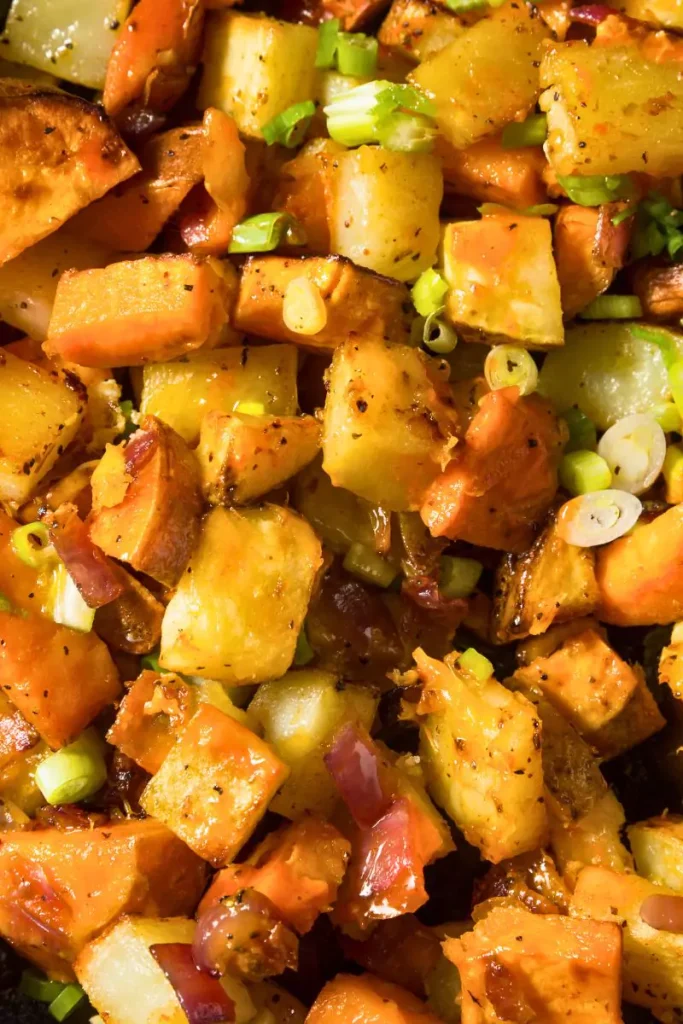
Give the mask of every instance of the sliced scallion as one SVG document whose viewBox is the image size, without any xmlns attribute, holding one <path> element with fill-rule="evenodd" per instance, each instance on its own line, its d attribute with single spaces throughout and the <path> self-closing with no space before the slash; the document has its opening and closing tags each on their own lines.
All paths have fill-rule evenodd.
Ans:
<svg viewBox="0 0 683 1024">
<path fill-rule="evenodd" d="M 538 370 L 535 362 L 527 350 L 516 346 L 504 344 L 492 347 L 486 358 L 484 368 L 485 378 L 492 391 L 512 386 L 518 386 L 521 395 L 527 395 L 536 390 L 538 379 Z"/>
<path fill-rule="evenodd" d="M 107 770 L 102 750 L 102 744 L 94 730 L 89 729 L 73 743 L 63 747 L 40 762 L 35 772 L 35 781 L 46 801 L 52 805 L 75 803 L 93 795 L 101 788 L 107 778 Z"/>
<path fill-rule="evenodd" d="M 539 146 L 545 142 L 547 135 L 547 118 L 545 114 L 531 114 L 522 122 L 512 122 L 506 125 L 503 130 L 501 139 L 503 148 L 512 149 Z"/>
<path fill-rule="evenodd" d="M 351 545 L 343 561 L 343 566 L 346 571 L 368 582 L 383 588 L 388 588 L 397 576 L 397 569 L 371 548 L 356 542 Z"/>
<path fill-rule="evenodd" d="M 563 416 L 569 429 L 569 439 L 565 447 L 565 453 L 570 453 L 574 451 L 595 449 L 597 442 L 597 431 L 594 423 L 579 407 L 572 407 L 564 412 Z"/>
<path fill-rule="evenodd" d="M 294 664 L 298 666 L 303 666 L 310 663 L 313 659 L 315 654 L 308 640 L 305 624 L 302 627 L 298 636 L 297 641 L 294 658 Z"/>
<path fill-rule="evenodd" d="M 321 23 L 318 29 L 318 41 L 315 62 L 315 67 L 321 69 L 326 69 L 334 66 L 338 39 L 340 28 L 340 19 L 335 18 Z"/>
<path fill-rule="evenodd" d="M 474 559 L 458 557 L 442 556 L 440 563 L 439 589 L 444 596 L 452 599 L 468 597 L 472 593 L 476 586 L 483 570 L 482 564 Z"/>
<path fill-rule="evenodd" d="M 374 37 L 359 33 L 350 33 L 340 32 L 337 37 L 336 58 L 338 71 L 342 74 L 360 78 L 371 77 L 376 71 L 378 52 L 378 40 Z"/>
<path fill-rule="evenodd" d="M 380 119 L 377 125 L 375 133 L 375 140 L 386 149 L 396 152 L 417 153 L 430 151 L 437 134 L 436 124 L 429 118 L 418 114 L 397 112 Z"/>
<path fill-rule="evenodd" d="M 578 450 L 564 455 L 559 465 L 559 479 L 563 487 L 573 496 L 606 489 L 610 487 L 612 482 L 612 473 L 605 459 L 595 452 L 588 450 Z"/>
<path fill-rule="evenodd" d="M 645 326 L 638 324 L 630 326 L 629 331 L 632 336 L 638 340 L 647 342 L 656 345 L 661 351 L 664 363 L 667 369 L 670 369 L 673 364 L 678 360 L 678 349 L 676 343 L 675 336 L 670 332 L 665 329 L 659 329 Z"/>
<path fill-rule="evenodd" d="M 11 537 L 11 545 L 14 552 L 21 561 L 28 566 L 35 569 L 42 569 L 55 560 L 56 556 L 51 543 L 48 527 L 44 523 L 34 522 L 20 527 L 14 530 Z"/>
<path fill-rule="evenodd" d="M 597 297 L 578 314 L 582 320 L 634 319 L 642 316 L 642 308 L 639 298 L 634 295 L 602 295 Z"/>
<path fill-rule="evenodd" d="M 558 175 L 558 181 L 571 201 L 583 206 L 596 206 L 622 198 L 630 198 L 634 193 L 634 187 L 631 178 L 627 175 L 595 176 L 570 175 L 566 176 Z"/>
<path fill-rule="evenodd" d="M 146 670 L 150 670 L 158 673 L 161 671 L 159 663 L 159 650 L 152 652 L 143 656 L 141 659 L 141 669 Z"/>
<path fill-rule="evenodd" d="M 660 402 L 652 408 L 651 413 L 662 428 L 665 433 L 675 432 L 682 433 L 683 423 L 679 410 L 674 402 Z"/>
<path fill-rule="evenodd" d="M 268 121 L 261 129 L 263 137 L 268 145 L 277 143 L 287 148 L 294 148 L 303 142 L 312 118 L 315 113 L 315 102 L 309 100 L 294 104 Z"/>
<path fill-rule="evenodd" d="M 478 681 L 483 682 L 490 678 L 494 672 L 494 667 L 490 660 L 473 648 L 467 648 L 457 659 L 456 664 L 457 668 L 468 674 L 473 675 Z"/>
<path fill-rule="evenodd" d="M 81 987 L 75 983 L 64 986 L 59 994 L 48 1007 L 49 1014 L 60 1024 L 68 1018 L 85 1000 L 85 993 Z"/>
<path fill-rule="evenodd" d="M 424 322 L 422 334 L 422 341 L 425 347 L 437 355 L 447 355 L 457 347 L 458 337 L 454 329 L 440 316 L 442 309 L 438 309 L 429 315 Z"/>
<path fill-rule="evenodd" d="M 439 310 L 443 307 L 443 301 L 448 290 L 448 284 L 444 277 L 436 270 L 429 268 L 422 273 L 411 289 L 411 295 L 415 308 L 420 315 L 426 317 Z"/>
<path fill-rule="evenodd" d="M 51 980 L 45 976 L 40 974 L 35 969 L 27 969 L 22 972 L 19 988 L 20 993 L 34 1000 L 46 1003 L 51 1003 L 60 993 L 65 987 L 64 983 Z"/>
<path fill-rule="evenodd" d="M 356 146 L 380 142 L 385 148 L 400 151 L 425 151 L 430 148 L 435 132 L 435 126 L 427 119 L 434 117 L 435 109 L 433 103 L 411 86 L 397 84 L 386 81 L 374 81 L 356 87 L 342 93 L 324 107 L 329 136 L 345 146 Z"/>
<path fill-rule="evenodd" d="M 237 224 L 234 229 L 228 252 L 233 253 L 268 252 L 277 249 L 281 244 L 298 245 L 305 244 L 305 235 L 301 226 L 291 215 L 284 212 L 272 212 L 255 215 Z"/>
<path fill-rule="evenodd" d="M 53 570 L 50 586 L 48 605 L 51 616 L 54 622 L 64 625 L 81 632 L 91 632 L 94 623 L 95 609 L 88 606 L 79 591 L 74 581 L 68 572 L 65 565 L 60 562 Z"/>
</svg>

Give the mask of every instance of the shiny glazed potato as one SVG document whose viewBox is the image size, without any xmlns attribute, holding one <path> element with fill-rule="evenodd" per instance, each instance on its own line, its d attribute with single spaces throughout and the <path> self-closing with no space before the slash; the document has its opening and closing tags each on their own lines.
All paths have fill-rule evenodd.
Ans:
<svg viewBox="0 0 683 1024">
<path fill-rule="evenodd" d="M 104 827 L 63 831 L 53 828 L 32 832 L 4 834 L 0 855 L 0 930 L 16 949 L 30 956 L 37 964 L 63 978 L 73 978 L 71 964 L 87 943 L 124 912 L 176 914 L 192 912 L 206 882 L 206 865 L 160 822 L 148 819 L 112 823 Z"/>
<path fill-rule="evenodd" d="M 683 14 L 676 0 L 616 0 L 608 4 L 631 18 L 652 24 L 656 28 L 664 27 L 679 30 L 683 29 Z"/>
<path fill-rule="evenodd" d="M 393 51 L 419 62 L 424 60 L 436 53 L 461 35 L 466 29 L 466 24 L 457 15 L 431 0 L 394 0 L 378 32 L 378 38 L 381 44 Z"/>
<path fill-rule="evenodd" d="M 376 511 L 370 503 L 348 491 L 334 486 L 329 477 L 324 471 L 320 459 L 300 473 L 293 482 L 292 504 L 310 523 L 327 548 L 338 554 L 345 554 L 354 541 L 372 549 L 376 541 L 372 523 L 377 523 Z"/>
<path fill-rule="evenodd" d="M 35 730 L 14 706 L 6 695 L 4 691 L 0 691 L 0 771 L 25 751 L 30 750 L 39 742 L 39 736 Z"/>
<path fill-rule="evenodd" d="M 132 176 L 140 168 L 137 159 L 122 141 L 109 121 L 97 107 L 81 99 L 44 86 L 11 79 L 0 79 L 0 150 L 3 167 L 0 189 L 3 217 L 0 229 L 0 265 L 59 228 L 68 218 L 120 182 Z"/>
<path fill-rule="evenodd" d="M 544 40 L 549 37 L 549 31 L 541 20 L 536 9 L 524 3 L 509 2 L 468 29 L 450 44 L 428 59 L 409 75 L 409 79 L 435 102 L 439 127 L 448 140 L 458 148 L 463 148 L 501 128 L 511 120 L 523 119 L 535 102 L 540 90 L 538 62 L 541 58 Z"/>
<path fill-rule="evenodd" d="M 396 512 L 419 508 L 426 490 L 446 464 L 456 440 L 457 421 L 448 387 L 437 375 L 435 362 L 416 349 L 363 338 L 356 343 L 347 341 L 337 347 L 328 376 L 329 388 L 324 411 L 322 448 L 324 456 L 323 467 L 335 486 L 343 487 L 368 500 Z"/>
<path fill-rule="evenodd" d="M 306 1020 L 306 1024 L 339 1024 L 343 1021 L 361 1021 L 365 1024 L 440 1024 L 440 1019 L 433 1014 L 422 1001 L 403 988 L 369 974 L 359 976 L 340 974 L 323 988 L 312 1007 Z"/>
<path fill-rule="evenodd" d="M 64 450 L 76 436 L 84 417 L 87 398 L 85 390 L 78 379 L 60 372 L 51 373 L 0 349 L 0 501 L 19 503 L 25 502 L 42 478 L 47 474 Z"/>
<path fill-rule="evenodd" d="M 651 882 L 667 887 L 683 894 L 683 816 L 672 814 L 658 818 L 654 818 L 631 825 L 627 829 L 628 838 L 636 864 L 637 872 Z"/>
<path fill-rule="evenodd" d="M 634 870 L 633 858 L 622 839 L 625 822 L 624 809 L 610 789 L 594 805 L 588 812 L 575 819 L 563 819 L 554 813 L 550 813 L 550 847 L 557 866 L 572 888 L 579 873 L 584 866 L 602 866 L 622 873 Z"/>
<path fill-rule="evenodd" d="M 231 510 L 215 508 L 204 520 L 197 548 L 168 606 L 163 620 L 160 662 L 168 670 L 217 679 L 230 684 L 256 683 L 282 676 L 293 660 L 298 635 L 306 613 L 316 574 L 321 563 L 321 544 L 306 521 L 283 507 L 267 505 L 257 509 Z"/>
</svg>

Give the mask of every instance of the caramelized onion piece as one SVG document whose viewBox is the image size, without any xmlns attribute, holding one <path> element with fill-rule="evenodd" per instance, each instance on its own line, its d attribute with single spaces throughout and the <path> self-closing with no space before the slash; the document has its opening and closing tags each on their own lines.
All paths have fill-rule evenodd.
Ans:
<svg viewBox="0 0 683 1024">
<path fill-rule="evenodd" d="M 298 941 L 296 935 L 283 921 L 277 909 L 270 899 L 255 890 L 245 889 L 207 910 L 199 919 L 193 945 L 193 956 L 198 967 L 216 976 L 230 972 L 247 980 L 256 981 L 282 973 L 286 968 L 296 969 L 298 958 Z"/>
<path fill-rule="evenodd" d="M 662 895 L 655 894 L 646 898 L 641 906 L 640 916 L 644 923 L 657 930 L 666 931 L 683 935 L 683 896 L 662 894 Z"/>
<path fill-rule="evenodd" d="M 175 991 L 182 1009 L 187 1017 L 189 1024 L 229 1024 L 236 1020 L 235 1005 L 227 994 L 218 980 L 196 966 L 193 959 L 192 945 L 183 943 L 163 943 L 150 946 L 150 952 L 159 965 Z"/>
<path fill-rule="evenodd" d="M 81 520 L 75 505 L 63 504 L 54 512 L 47 513 L 44 519 L 49 528 L 52 543 L 84 600 L 92 608 L 98 608 L 113 602 L 123 594 L 125 587 L 117 573 L 117 568 L 91 540 L 85 523 Z"/>
<path fill-rule="evenodd" d="M 356 725 L 349 723 L 338 731 L 324 760 L 341 796 L 359 827 L 366 828 L 373 826 L 388 809 L 391 803 L 391 796 L 384 792 L 381 777 L 381 763 L 369 737 Z"/>
</svg>

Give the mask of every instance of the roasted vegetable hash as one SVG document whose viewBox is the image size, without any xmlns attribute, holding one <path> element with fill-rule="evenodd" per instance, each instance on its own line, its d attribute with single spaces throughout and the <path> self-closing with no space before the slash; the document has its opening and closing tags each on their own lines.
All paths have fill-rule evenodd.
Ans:
<svg viewBox="0 0 683 1024">
<path fill-rule="evenodd" d="M 0 0 L 0 1024 L 683 1024 L 683 0 L 539 0 L 266 0 L 129 0 Z"/>
</svg>

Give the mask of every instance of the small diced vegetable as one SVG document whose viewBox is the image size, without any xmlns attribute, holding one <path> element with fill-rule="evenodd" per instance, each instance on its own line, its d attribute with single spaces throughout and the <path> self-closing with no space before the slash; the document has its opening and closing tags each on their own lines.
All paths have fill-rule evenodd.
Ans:
<svg viewBox="0 0 683 1024">
<path fill-rule="evenodd" d="M 678 263 L 663 266 L 657 265 L 652 266 L 647 262 L 636 264 L 634 276 L 633 288 L 640 301 L 645 316 L 650 319 L 668 321 L 679 319 L 683 316 L 683 277 L 681 273 L 681 267 Z"/>
<path fill-rule="evenodd" d="M 511 120 L 522 119 L 533 106 L 540 90 L 538 66 L 543 50 L 543 43 L 550 33 L 534 9 L 522 3 L 509 2 L 469 28 L 451 43 L 429 58 L 410 74 L 409 79 L 436 103 L 439 125 L 446 138 L 458 148 L 463 148 L 501 128 Z"/>
<path fill-rule="evenodd" d="M 306 1019 L 306 1024 L 339 1024 L 343 1021 L 355 1020 L 388 1024 L 440 1024 L 440 1020 L 429 1010 L 425 1004 L 405 989 L 369 974 L 358 976 L 340 973 L 335 979 L 327 983 L 318 996 Z"/>
<path fill-rule="evenodd" d="M 315 94 L 318 73 L 315 66 L 318 33 L 308 25 L 288 23 L 264 16 L 226 10 L 210 15 L 207 25 L 203 75 L 198 100 L 201 109 L 214 106 L 233 116 L 241 132 L 251 138 L 261 139 L 263 125 L 295 103 L 312 99 Z"/>
<path fill-rule="evenodd" d="M 52 828 L 32 832 L 4 834 L 0 854 L 0 933 L 18 950 L 54 975 L 67 980 L 73 977 L 70 965 L 86 944 L 124 912 L 174 914 L 191 913 L 206 882 L 206 865 L 158 821 L 134 819 L 101 827 L 64 830 Z"/>
<path fill-rule="evenodd" d="M 318 348 L 333 349 L 345 339 L 408 341 L 410 296 L 404 285 L 371 273 L 338 256 L 294 258 L 266 256 L 249 258 L 243 267 L 233 324 L 238 330 L 279 341 L 288 341 Z M 325 324 L 314 334 L 296 332 L 284 320 L 284 305 L 289 285 L 304 277 L 316 286 L 324 303 L 326 314 Z"/>
<path fill-rule="evenodd" d="M 275 755 L 270 747 L 251 731 L 216 708 L 205 704 L 195 713 L 141 796 L 141 804 L 147 813 L 163 822 L 193 850 L 217 867 L 233 860 L 265 812 L 271 799 L 288 774 L 288 769 Z"/>
<path fill-rule="evenodd" d="M 465 339 L 478 340 L 520 342 L 526 347 L 549 348 L 562 345 L 564 340 L 559 284 L 553 255 L 551 228 L 546 218 L 520 216 L 511 212 L 502 211 L 487 215 L 476 221 L 448 223 L 444 236 L 444 274 L 450 287 L 446 300 L 446 316 L 460 331 Z"/>
<path fill-rule="evenodd" d="M 479 848 L 485 858 L 495 863 L 543 844 L 547 829 L 541 749 L 541 725 L 535 707 L 521 694 L 510 693 L 492 677 L 480 679 L 459 664 L 457 655 L 450 656 L 444 664 L 417 650 L 414 657 L 424 686 L 417 712 L 420 720 L 421 750 L 430 792 L 463 832 L 468 841 Z"/>
<path fill-rule="evenodd" d="M 334 487 L 329 477 L 322 468 L 321 462 L 317 460 L 298 475 L 294 483 L 293 503 L 295 507 L 310 523 L 327 548 L 338 554 L 346 554 L 352 544 L 359 543 L 371 549 L 375 543 L 373 524 L 377 522 L 377 511 L 369 502 L 342 488 Z"/>
<path fill-rule="evenodd" d="M 550 844 L 555 862 L 572 889 L 576 878 L 583 867 L 589 865 L 606 867 L 621 872 L 633 870 L 633 859 L 622 838 L 625 821 L 624 809 L 610 789 L 602 795 L 586 813 L 572 816 L 569 805 L 562 809 L 563 813 L 558 816 L 553 807 L 550 819 Z"/>
<path fill-rule="evenodd" d="M 211 504 L 243 504 L 255 500 L 286 481 L 313 460 L 318 451 L 320 442 L 320 425 L 313 416 L 285 417 L 212 412 L 203 419 L 199 445 L 197 451 L 204 495 Z"/>
<path fill-rule="evenodd" d="M 447 386 L 437 375 L 435 364 L 419 351 L 407 346 L 394 346 L 364 337 L 360 342 L 347 341 L 337 347 L 329 374 L 329 388 L 325 406 L 323 437 L 324 468 L 335 486 L 343 487 L 386 508 L 399 511 L 418 508 L 427 489 L 448 461 L 455 439 L 457 423 Z"/>
<path fill-rule="evenodd" d="M 626 220 L 615 226 L 611 221 L 618 211 L 616 204 L 605 204 L 597 208 L 578 205 L 563 206 L 556 215 L 554 231 L 554 249 L 562 300 L 562 309 L 566 319 L 570 319 L 584 310 L 598 296 L 610 286 L 618 269 L 623 266 L 630 234 L 630 225 Z"/>
<path fill-rule="evenodd" d="M 178 735 L 191 718 L 198 702 L 198 693 L 192 685 L 173 674 L 163 674 L 145 669 L 129 687 L 118 709 L 116 720 L 107 734 L 107 741 L 151 774 L 155 774 L 171 750 Z"/>
<path fill-rule="evenodd" d="M 306 233 L 306 250 L 312 253 L 331 251 L 330 218 L 332 213 L 336 178 L 335 160 L 345 151 L 344 147 L 330 139 L 315 139 L 302 147 L 293 159 L 284 164 L 278 171 L 276 192 L 273 201 L 273 209 L 287 212 L 301 224 Z"/>
<path fill-rule="evenodd" d="M 548 201 L 541 173 L 546 165 L 542 150 L 535 147 L 512 150 L 502 148 L 500 135 L 483 138 L 464 149 L 454 147 L 442 136 L 437 137 L 435 151 L 442 161 L 445 194 L 463 195 L 482 202 L 498 203 L 522 211 Z"/>
<path fill-rule="evenodd" d="M 570 1017 L 584 1024 L 621 1024 L 620 970 L 621 966 L 621 934 L 617 925 L 593 921 L 579 921 L 557 914 L 535 914 L 529 910 L 512 907 L 496 907 L 476 924 L 473 931 L 445 942 L 444 950 L 460 971 L 462 983 L 462 1024 L 480 1024 L 511 1019 L 510 1007 L 523 1016 L 536 1016 L 535 1007 L 542 1006 L 545 1024 L 560 1024 Z"/>
<path fill-rule="evenodd" d="M 203 346 L 214 348 L 220 343 L 236 281 L 225 265 L 184 255 L 176 256 L 145 256 L 137 260 L 116 263 L 102 269 L 67 272 L 60 278 L 44 350 L 51 356 L 58 356 L 85 366 L 128 366 L 177 357 Z"/>
<path fill-rule="evenodd" d="M 629 842 L 635 861 L 638 874 L 656 884 L 667 887 L 683 894 L 683 817 L 673 814 L 660 817 L 630 825 L 627 830 Z"/>
<path fill-rule="evenodd" d="M 76 435 L 83 420 L 87 398 L 85 389 L 73 375 L 68 376 L 61 371 L 49 372 L 2 349 L 0 353 L 0 500 L 19 504 L 25 501 Z"/>
<path fill-rule="evenodd" d="M 131 654 L 145 654 L 157 647 L 160 640 L 164 606 L 140 581 L 120 566 L 110 563 L 124 588 L 120 597 L 96 610 L 93 626 L 96 633 L 113 649 Z"/>
<path fill-rule="evenodd" d="M 14 706 L 6 695 L 4 691 L 0 691 L 0 771 L 23 752 L 35 746 L 39 738 L 35 730 Z"/>
<path fill-rule="evenodd" d="M 459 17 L 446 8 L 430 0 L 393 0 L 392 5 L 379 30 L 378 35 L 379 42 L 390 50 L 418 62 L 425 60 L 462 35 L 465 30 L 465 25 Z"/>
<path fill-rule="evenodd" d="M 281 676 L 291 664 L 321 559 L 321 545 L 309 525 L 299 516 L 280 506 L 266 505 L 257 509 L 233 510 L 215 508 L 204 520 L 197 548 L 167 608 L 162 627 L 161 666 L 174 671 L 205 676 L 233 684 L 261 682 Z"/>
<path fill-rule="evenodd" d="M 88 729 L 78 739 L 42 760 L 36 770 L 35 776 L 36 782 L 46 802 L 53 806 L 75 803 L 95 795 L 107 779 L 107 768 L 104 758 L 104 745 L 95 730 Z"/>
<path fill-rule="evenodd" d="M 72 215 L 139 170 L 139 163 L 95 105 L 49 87 L 3 78 L 0 82 L 0 148 L 4 168 L 0 191 L 4 219 L 0 228 L 0 265 L 56 230 Z"/>
</svg>

